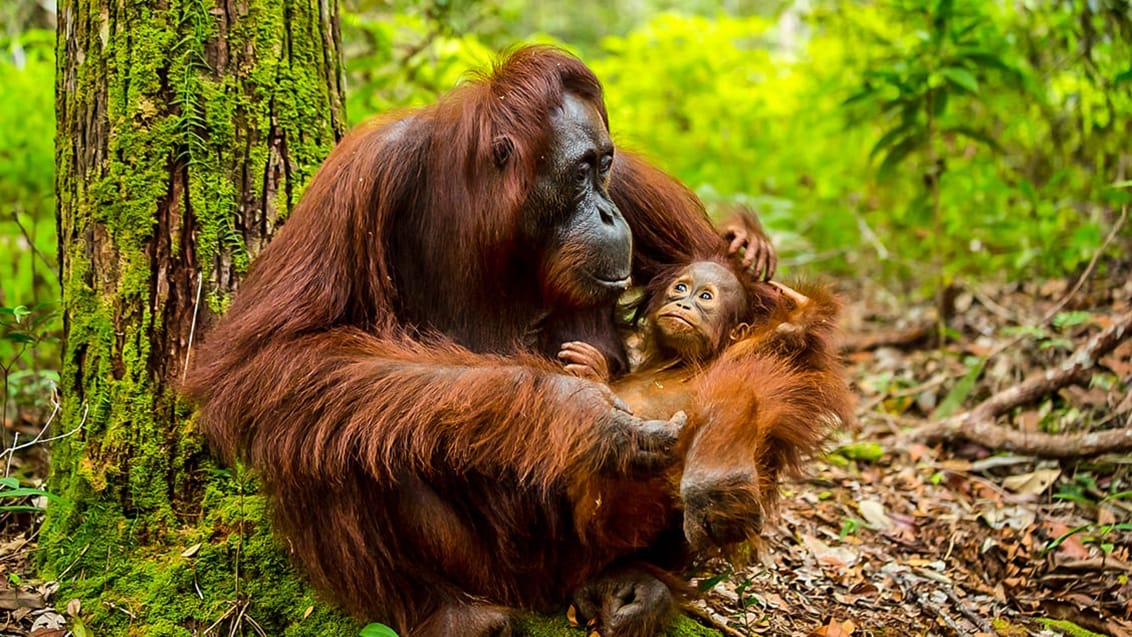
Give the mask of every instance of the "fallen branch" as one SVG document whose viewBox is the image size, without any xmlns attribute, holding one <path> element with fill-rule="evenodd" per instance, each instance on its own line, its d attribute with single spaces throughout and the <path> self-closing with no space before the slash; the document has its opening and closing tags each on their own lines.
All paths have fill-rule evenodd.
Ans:
<svg viewBox="0 0 1132 637">
<path fill-rule="evenodd" d="M 1132 311 L 1120 316 L 1107 328 L 1092 338 L 1058 367 L 1028 378 L 1021 383 L 993 395 L 969 411 L 914 429 L 907 434 L 910 438 L 930 444 L 943 441 L 969 441 L 994 449 L 1006 450 L 1029 455 L 1057 459 L 1132 451 L 1132 427 L 1102 431 L 1066 434 L 1021 431 L 995 423 L 996 418 L 1014 408 L 1034 401 L 1068 385 L 1087 383 L 1099 358 L 1111 351 L 1132 332 Z"/>
<path fill-rule="evenodd" d="M 909 328 L 871 333 L 851 334 L 843 337 L 840 346 L 840 351 L 844 354 L 873 350 L 884 347 L 910 348 L 927 341 L 932 335 L 934 326 L 915 326 Z"/>
</svg>

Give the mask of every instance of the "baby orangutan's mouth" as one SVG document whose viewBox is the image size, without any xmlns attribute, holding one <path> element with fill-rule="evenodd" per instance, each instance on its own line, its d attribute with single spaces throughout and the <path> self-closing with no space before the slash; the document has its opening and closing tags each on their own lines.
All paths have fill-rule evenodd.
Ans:
<svg viewBox="0 0 1132 637">
<path fill-rule="evenodd" d="M 658 316 L 658 321 L 664 321 L 670 323 L 676 323 L 672 326 L 680 329 L 690 329 L 694 328 L 694 324 L 689 319 L 682 315 L 677 313 L 670 312 L 668 313 L 664 313 Z"/>
</svg>

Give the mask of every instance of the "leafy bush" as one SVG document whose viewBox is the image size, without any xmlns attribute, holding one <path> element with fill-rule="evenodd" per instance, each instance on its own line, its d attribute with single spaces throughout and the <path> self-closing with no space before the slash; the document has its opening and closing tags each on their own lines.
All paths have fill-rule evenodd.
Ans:
<svg viewBox="0 0 1132 637">
<path fill-rule="evenodd" d="M 1115 124 L 1132 120 L 1132 91 L 1117 96 L 1106 88 L 1125 82 L 1132 53 L 1127 39 L 1097 38 L 1095 57 L 1109 64 L 1108 74 L 1086 71 L 1097 64 L 1080 58 L 1056 71 L 1029 63 L 1035 56 L 1018 44 L 1027 37 L 1035 49 L 1054 36 L 1048 32 L 1066 18 L 1062 6 L 1032 13 L 1005 5 L 941 0 L 904 0 L 893 3 L 825 3 L 808 15 L 802 29 L 788 15 L 774 22 L 759 18 L 658 16 L 627 36 L 605 39 L 606 57 L 590 61 L 606 83 L 613 122 L 621 141 L 643 150 L 709 198 L 754 202 L 784 250 L 787 264 L 819 260 L 821 268 L 880 277 L 909 290 L 933 288 L 930 266 L 938 259 L 945 282 L 961 276 L 1056 276 L 1074 271 L 1093 255 L 1125 194 L 1107 187 L 1128 155 L 1116 147 Z M 1053 141 L 1077 136 L 1062 123 L 1075 117 L 1084 118 L 1077 130 L 1092 131 L 1067 148 Z M 931 149 L 926 145 L 929 92 L 934 94 Z M 1094 105 L 1080 112 L 1078 99 Z M 1059 86 L 1072 86 L 1075 94 L 1057 90 Z"/>
<path fill-rule="evenodd" d="M 53 32 L 29 31 L 14 39 L 0 40 L 0 50 L 8 51 L 0 59 L 0 142 L 0 376 L 4 390 L 0 421 L 14 416 L 17 407 L 45 411 L 56 381 L 58 345 L 53 336 L 59 326 L 55 306 L 59 295 L 56 259 L 56 239 L 53 189 L 54 185 Z"/>
<path fill-rule="evenodd" d="M 16 39 L 0 40 L 0 50 L 6 50 L 8 55 L 0 55 L 0 121 L 0 267 L 0 304 L 54 302 L 58 295 L 53 188 L 54 184 L 54 86 L 53 32 L 29 31 Z"/>
</svg>

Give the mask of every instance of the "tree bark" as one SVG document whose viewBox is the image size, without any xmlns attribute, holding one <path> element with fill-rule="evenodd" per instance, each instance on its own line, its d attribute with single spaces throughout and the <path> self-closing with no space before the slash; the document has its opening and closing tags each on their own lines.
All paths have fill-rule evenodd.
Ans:
<svg viewBox="0 0 1132 637">
<path fill-rule="evenodd" d="M 245 498 L 244 479 L 214 467 L 175 391 L 197 338 L 212 312 L 221 310 L 250 261 L 271 237 L 345 127 L 336 2 L 329 0 L 67 0 L 59 7 L 56 86 L 56 190 L 64 321 L 61 387 L 63 410 L 55 433 L 79 430 L 54 444 L 50 489 L 69 504 L 50 507 L 42 536 L 44 567 L 62 581 L 63 595 L 78 596 L 102 635 L 151 625 L 156 634 L 191 634 L 215 620 L 248 621 L 248 588 L 241 588 L 239 557 L 254 548 L 244 525 L 262 515 L 262 503 Z M 158 602 L 157 582 L 196 601 L 196 607 Z M 287 602 L 293 605 L 309 594 L 293 585 Z M 204 590 L 203 580 L 229 582 L 224 590 Z M 186 558 L 186 544 L 204 543 Z M 277 552 L 266 539 L 265 556 Z"/>
</svg>

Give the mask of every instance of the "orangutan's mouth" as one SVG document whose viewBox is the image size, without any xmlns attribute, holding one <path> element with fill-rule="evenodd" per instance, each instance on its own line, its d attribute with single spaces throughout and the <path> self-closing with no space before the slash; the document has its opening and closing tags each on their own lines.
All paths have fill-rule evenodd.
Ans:
<svg viewBox="0 0 1132 637">
<path fill-rule="evenodd" d="M 694 327 L 692 323 L 688 319 L 681 315 L 673 313 L 666 313 L 659 316 L 658 315 L 658 319 L 667 319 L 671 321 L 677 321 L 689 327 Z"/>
</svg>

